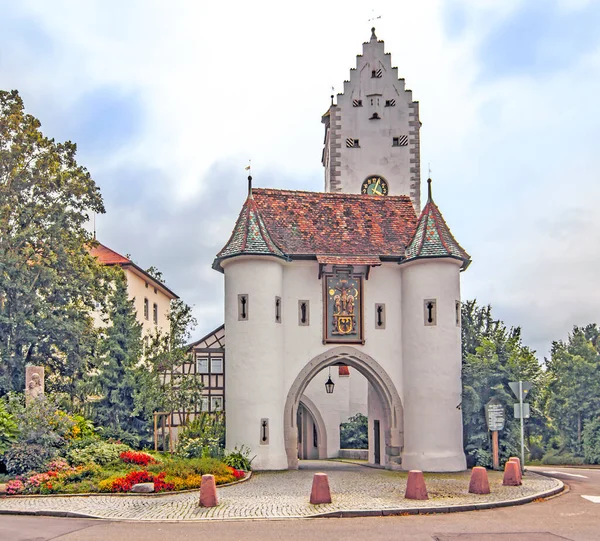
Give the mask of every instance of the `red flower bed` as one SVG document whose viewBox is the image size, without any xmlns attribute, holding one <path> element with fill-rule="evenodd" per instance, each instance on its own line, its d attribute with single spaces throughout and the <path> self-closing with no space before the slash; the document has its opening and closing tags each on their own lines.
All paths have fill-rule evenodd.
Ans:
<svg viewBox="0 0 600 541">
<path fill-rule="evenodd" d="M 112 492 L 129 492 L 134 484 L 149 482 L 153 482 L 155 492 L 168 491 L 174 490 L 174 485 L 164 481 L 165 476 L 165 472 L 162 472 L 157 475 L 143 470 L 141 471 L 134 471 L 129 473 L 124 477 L 117 478 L 113 481 L 111 489 Z"/>
<path fill-rule="evenodd" d="M 120 454 L 120 458 L 123 462 L 133 464 L 141 465 L 146 466 L 149 464 L 153 464 L 157 462 L 152 456 L 146 453 L 142 452 L 129 451 L 125 451 Z"/>
<path fill-rule="evenodd" d="M 241 479 L 245 477 L 245 472 L 241 470 L 238 470 L 232 467 L 228 467 L 231 472 L 235 478 L 237 480 Z"/>
</svg>

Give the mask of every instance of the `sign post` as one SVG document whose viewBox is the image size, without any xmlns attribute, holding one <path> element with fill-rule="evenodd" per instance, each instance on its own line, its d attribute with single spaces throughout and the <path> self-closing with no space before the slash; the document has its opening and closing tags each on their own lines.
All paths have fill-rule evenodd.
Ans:
<svg viewBox="0 0 600 541">
<path fill-rule="evenodd" d="M 521 468 L 524 469 L 525 463 L 524 440 L 524 418 L 529 418 L 529 404 L 523 402 L 524 397 L 531 388 L 533 383 L 529 382 L 520 381 L 518 382 L 509 382 L 509 386 L 515 395 L 519 400 L 519 404 L 515 404 L 515 417 L 520 419 L 521 423 L 520 427 L 521 437 Z"/>
<path fill-rule="evenodd" d="M 495 470 L 499 469 L 499 449 L 498 432 L 504 428 L 505 420 L 504 408 L 500 401 L 494 398 L 493 398 L 485 405 L 486 417 L 486 421 L 488 426 L 488 430 L 492 432 L 492 444 L 493 466 Z"/>
</svg>

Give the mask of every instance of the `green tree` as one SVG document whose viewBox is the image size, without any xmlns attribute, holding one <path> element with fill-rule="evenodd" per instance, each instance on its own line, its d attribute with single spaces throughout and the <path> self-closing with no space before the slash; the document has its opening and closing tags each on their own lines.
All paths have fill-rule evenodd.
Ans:
<svg viewBox="0 0 600 541">
<path fill-rule="evenodd" d="M 506 426 L 500 434 L 500 455 L 502 460 L 506 460 L 509 456 L 520 453 L 520 421 L 514 419 L 512 409 L 515 399 L 511 393 L 507 382 L 520 380 L 533 382 L 534 388 L 527 398 L 533 403 L 532 418 L 527 424 L 529 438 L 537 433 L 544 425 L 545 420 L 542 413 L 536 406 L 536 396 L 544 382 L 542 369 L 533 352 L 522 344 L 520 328 L 507 329 L 503 322 L 493 319 L 490 305 L 481 308 L 474 300 L 463 303 L 462 314 L 463 361 L 463 391 L 462 406 L 464 429 L 464 445 L 469 465 L 491 466 L 491 442 L 485 419 L 485 404 L 492 398 L 498 399 L 505 407 Z"/>
<path fill-rule="evenodd" d="M 358 413 L 349 418 L 347 422 L 340 424 L 340 447 L 344 449 L 368 449 L 368 418 L 360 413 Z"/>
<path fill-rule="evenodd" d="M 103 335 L 99 343 L 95 382 L 95 388 L 100 397 L 94 404 L 93 413 L 96 423 L 104 426 L 104 433 L 136 446 L 150 441 L 151 418 L 153 407 L 144 388 L 152 383 L 150 373 L 142 357 L 142 325 L 137 322 L 134 301 L 128 299 L 126 276 L 120 268 L 114 268 L 113 273 L 113 291 L 109 298 L 106 324 Z"/>
<path fill-rule="evenodd" d="M 200 407 L 203 386 L 200 378 L 196 376 L 193 370 L 193 360 L 189 351 L 188 344 L 192 331 L 196 324 L 196 320 L 193 316 L 191 307 L 179 299 L 171 301 L 169 316 L 169 332 L 162 332 L 157 329 L 149 338 L 149 343 L 146 353 L 147 358 L 152 367 L 158 398 L 155 403 L 157 407 L 164 411 L 181 413 L 181 422 L 186 425 L 190 418 L 190 414 Z"/>
<path fill-rule="evenodd" d="M 545 405 L 547 413 L 560 436 L 560 452 L 568 451 L 583 456 L 582 435 L 587 423 L 600 416 L 600 357 L 598 349 L 599 328 L 594 324 L 583 327 L 575 327 L 566 341 L 553 341 L 550 359 L 546 359 L 548 383 Z"/>
<path fill-rule="evenodd" d="M 0 394 L 23 389 L 26 363 L 45 365 L 48 371 L 48 388 L 64 386 L 65 391 L 74 393 L 75 382 L 80 379 L 86 359 L 94 342 L 90 312 L 97 295 L 98 275 L 103 273 L 86 249 L 91 238 L 84 226 L 90 214 L 104 212 L 100 192 L 87 170 L 75 162 L 76 145 L 70 142 L 58 143 L 42 134 L 39 120 L 24 111 L 24 105 L 17 91 L 0 91 Z"/>
</svg>

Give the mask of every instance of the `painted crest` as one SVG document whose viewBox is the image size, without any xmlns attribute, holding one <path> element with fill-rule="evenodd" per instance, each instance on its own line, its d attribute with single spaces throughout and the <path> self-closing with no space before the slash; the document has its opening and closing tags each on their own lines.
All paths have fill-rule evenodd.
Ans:
<svg viewBox="0 0 600 541">
<path fill-rule="evenodd" d="M 361 323 L 362 307 L 362 277 L 349 274 L 324 275 L 325 298 L 325 342 L 357 342 L 362 341 Z"/>
</svg>

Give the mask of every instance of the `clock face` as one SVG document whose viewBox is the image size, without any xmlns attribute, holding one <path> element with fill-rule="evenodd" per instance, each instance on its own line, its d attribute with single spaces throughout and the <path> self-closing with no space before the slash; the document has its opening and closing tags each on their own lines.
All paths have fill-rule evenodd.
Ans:
<svg viewBox="0 0 600 541">
<path fill-rule="evenodd" d="M 387 182 L 383 177 L 379 176 L 370 176 L 363 182 L 361 190 L 362 194 L 374 195 L 383 196 L 388 195 L 388 186 Z"/>
</svg>

